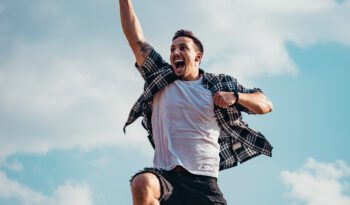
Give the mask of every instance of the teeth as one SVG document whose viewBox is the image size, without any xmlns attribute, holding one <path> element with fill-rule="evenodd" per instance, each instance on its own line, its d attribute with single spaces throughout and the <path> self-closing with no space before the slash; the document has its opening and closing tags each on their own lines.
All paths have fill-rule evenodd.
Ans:
<svg viewBox="0 0 350 205">
<path fill-rule="evenodd" d="M 179 68 L 184 66 L 185 65 L 185 61 L 181 59 L 176 59 L 175 61 L 174 59 L 175 68 Z"/>
</svg>

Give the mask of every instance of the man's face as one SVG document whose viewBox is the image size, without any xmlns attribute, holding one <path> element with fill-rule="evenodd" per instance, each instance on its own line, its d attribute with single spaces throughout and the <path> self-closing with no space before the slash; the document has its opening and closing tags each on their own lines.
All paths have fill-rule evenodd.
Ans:
<svg viewBox="0 0 350 205">
<path fill-rule="evenodd" d="M 178 37 L 172 42 L 171 49 L 170 60 L 173 67 L 175 73 L 180 79 L 185 80 L 197 80 L 199 77 L 199 66 L 202 54 L 198 51 L 194 48 L 196 48 L 194 43 L 192 39 L 187 37 Z"/>
</svg>

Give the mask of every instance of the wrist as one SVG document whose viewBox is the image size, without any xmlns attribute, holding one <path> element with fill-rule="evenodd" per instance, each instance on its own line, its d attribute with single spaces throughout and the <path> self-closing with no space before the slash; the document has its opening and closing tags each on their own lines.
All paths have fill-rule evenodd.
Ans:
<svg viewBox="0 0 350 205">
<path fill-rule="evenodd" d="M 239 99 L 239 95 L 238 91 L 235 90 L 233 93 L 233 94 L 235 98 L 235 102 L 232 104 L 235 105 L 238 103 Z"/>
</svg>

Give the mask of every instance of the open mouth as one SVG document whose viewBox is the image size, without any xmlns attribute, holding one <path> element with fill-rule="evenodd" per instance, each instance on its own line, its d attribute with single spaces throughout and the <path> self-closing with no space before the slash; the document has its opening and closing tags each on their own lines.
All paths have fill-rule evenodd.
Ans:
<svg viewBox="0 0 350 205">
<path fill-rule="evenodd" d="M 181 60 L 175 60 L 174 63 L 176 69 L 184 68 L 185 64 L 185 61 Z"/>
</svg>

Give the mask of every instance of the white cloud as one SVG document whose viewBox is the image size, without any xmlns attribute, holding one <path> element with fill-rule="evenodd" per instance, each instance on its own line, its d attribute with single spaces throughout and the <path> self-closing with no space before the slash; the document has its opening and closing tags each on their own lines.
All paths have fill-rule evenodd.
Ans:
<svg viewBox="0 0 350 205">
<path fill-rule="evenodd" d="M 52 196 L 47 196 L 37 191 L 33 190 L 28 187 L 10 179 L 2 172 L 0 172 L 0 198 L 7 199 L 11 201 L 15 201 L 23 205 L 74 205 L 78 204 L 85 205 L 93 205 L 92 194 L 90 189 L 88 185 L 84 184 L 75 184 L 67 182 L 63 185 L 57 187 L 54 192 Z"/>
<path fill-rule="evenodd" d="M 219 71 L 233 74 L 244 81 L 256 78 L 262 75 L 291 74 L 296 74 L 297 70 L 296 66 L 290 57 L 287 50 L 287 43 L 292 43 L 303 47 L 325 42 L 335 42 L 350 46 L 350 28 L 347 24 L 347 20 L 350 16 L 350 1 L 346 1 L 340 4 L 333 0 L 319 0 L 315 1 L 301 0 L 294 1 L 282 0 L 269 0 L 265 1 L 253 0 L 243 0 L 205 1 L 195 0 L 190 3 L 196 5 L 193 10 L 199 17 L 195 20 L 205 22 L 205 26 L 197 27 L 199 35 L 205 39 L 205 42 L 210 49 L 206 55 L 209 58 L 215 58 L 215 62 L 209 65 L 210 71 Z"/>
<path fill-rule="evenodd" d="M 307 205 L 350 205 L 349 185 L 345 178 L 350 176 L 350 167 L 343 161 L 337 161 L 333 163 L 329 163 L 317 162 L 315 159 L 309 158 L 302 168 L 294 171 L 284 171 L 280 173 L 283 181 L 290 190 L 287 192 L 287 196 L 295 200 L 303 202 Z"/>
<path fill-rule="evenodd" d="M 48 201 L 52 202 L 48 204 L 53 205 L 74 205 L 78 204 L 85 205 L 92 205 L 93 203 L 91 192 L 89 186 L 85 185 L 77 185 L 69 184 L 69 183 L 58 187 L 54 192 L 54 196 Z"/>
<path fill-rule="evenodd" d="M 13 55 L 1 64 L 0 87 L 0 110 L 2 114 L 0 118 L 0 161 L 15 153 L 44 153 L 53 149 L 69 149 L 75 147 L 88 148 L 104 145 L 114 145 L 127 144 L 131 146 L 143 140 L 134 140 L 145 136 L 140 127 L 126 136 L 122 133 L 122 127 L 132 103 L 139 93 L 135 92 L 130 94 L 127 90 L 142 90 L 142 81 L 135 70 L 133 74 L 129 70 L 133 68 L 117 57 L 123 55 L 120 51 L 104 46 L 91 44 L 86 46 L 77 45 L 77 47 L 67 49 L 58 42 L 44 42 L 34 44 L 22 43 L 16 44 Z M 100 52 L 90 52 L 96 49 Z"/>
</svg>

